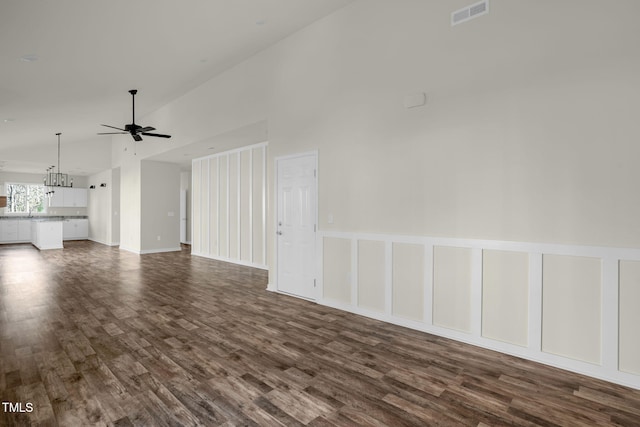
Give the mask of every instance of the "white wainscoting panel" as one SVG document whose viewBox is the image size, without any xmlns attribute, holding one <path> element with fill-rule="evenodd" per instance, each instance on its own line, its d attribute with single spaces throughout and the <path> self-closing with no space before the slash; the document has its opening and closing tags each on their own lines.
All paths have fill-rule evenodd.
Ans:
<svg viewBox="0 0 640 427">
<path fill-rule="evenodd" d="M 339 238 L 326 238 L 323 247 L 323 259 L 325 260 L 323 268 L 323 277 L 327 277 L 327 282 L 323 289 L 323 298 L 337 302 L 347 304 L 352 304 L 352 267 L 351 240 Z"/>
<path fill-rule="evenodd" d="M 433 263 L 434 267 L 433 294 L 433 324 L 439 326 L 467 332 L 471 332 L 471 317 L 472 313 L 471 306 L 472 282 L 472 258 L 471 249 L 454 247 L 436 246 L 434 250 Z"/>
<path fill-rule="evenodd" d="M 192 160 L 192 210 L 193 214 L 192 233 L 192 254 L 239 264 L 266 269 L 266 153 L 267 143 L 262 143 Z"/>
<path fill-rule="evenodd" d="M 192 210 L 192 234 L 195 230 L 199 233 L 202 228 L 201 209 L 202 196 L 201 177 L 202 162 L 192 162 Z M 198 253 L 202 251 L 201 245 L 202 239 L 194 239 L 192 235 L 192 252 Z M 200 197 L 193 197 L 196 195 L 200 195 Z"/>
<path fill-rule="evenodd" d="M 597 258 L 544 254 L 543 259 L 543 284 L 542 351 L 596 364 L 601 363 L 602 335 L 602 260 Z"/>
<path fill-rule="evenodd" d="M 482 301 L 482 336 L 526 347 L 528 343 L 529 274 L 529 257 L 527 253 L 489 250 L 485 250 L 483 254 Z"/>
<path fill-rule="evenodd" d="M 640 375 L 640 310 L 638 306 L 640 302 L 640 262 L 636 261 L 622 261 L 620 262 L 619 317 L 620 321 L 619 325 L 620 349 L 619 362 L 621 371 Z"/>
<path fill-rule="evenodd" d="M 640 320 L 638 305 L 640 298 L 640 249 L 546 244 L 537 243 L 342 232 L 320 230 L 317 238 L 320 270 L 318 303 L 388 322 L 498 351 L 635 388 L 640 390 L 640 346 L 636 330 Z M 412 296 L 421 303 L 409 302 Z"/>
<path fill-rule="evenodd" d="M 424 245 L 401 243 L 394 243 L 392 248 L 393 252 L 392 271 L 392 315 L 417 321 L 423 321 L 424 317 Z"/>
<path fill-rule="evenodd" d="M 384 313 L 385 307 L 385 242 L 362 240 L 357 242 L 358 246 L 357 277 L 358 275 L 357 305 L 362 308 Z"/>
</svg>

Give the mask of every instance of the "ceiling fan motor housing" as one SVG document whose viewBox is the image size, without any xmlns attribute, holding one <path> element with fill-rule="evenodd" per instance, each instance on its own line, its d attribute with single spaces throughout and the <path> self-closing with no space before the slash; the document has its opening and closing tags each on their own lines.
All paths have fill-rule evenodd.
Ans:
<svg viewBox="0 0 640 427">
<path fill-rule="evenodd" d="M 135 132 L 142 128 L 142 127 L 136 124 L 128 124 L 124 127 L 126 131 L 131 132 Z"/>
</svg>

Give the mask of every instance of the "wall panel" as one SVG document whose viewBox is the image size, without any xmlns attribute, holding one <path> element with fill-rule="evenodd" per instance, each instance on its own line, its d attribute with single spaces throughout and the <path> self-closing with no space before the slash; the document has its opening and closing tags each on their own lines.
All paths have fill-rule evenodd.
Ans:
<svg viewBox="0 0 640 427">
<path fill-rule="evenodd" d="M 321 230 L 318 234 L 322 261 L 319 303 L 373 318 L 551 365 L 640 389 L 640 346 L 636 331 L 640 318 L 635 304 L 640 298 L 640 250 L 631 248 L 591 247 L 518 242 L 329 231 Z"/>
<path fill-rule="evenodd" d="M 379 312 L 384 312 L 385 308 L 385 247 L 384 242 L 361 240 L 357 243 L 358 245 L 358 306 L 362 308 Z"/>
<path fill-rule="evenodd" d="M 263 143 L 194 160 L 192 169 L 193 193 L 193 222 L 192 251 L 194 255 L 204 256 L 261 268 L 266 268 L 266 194 L 266 143 Z"/>
<path fill-rule="evenodd" d="M 639 330 L 640 320 L 640 311 L 638 308 L 638 302 L 640 302 L 640 261 L 620 261 L 619 299 L 619 311 L 619 367 L 621 371 L 630 373 L 640 375 L 640 334 Z"/>
<path fill-rule="evenodd" d="M 229 192 L 229 179 L 228 181 L 229 160 L 228 156 L 220 156 L 219 159 L 219 227 L 219 253 L 222 258 L 230 258 L 229 247 L 229 200 L 228 196 Z"/>
<path fill-rule="evenodd" d="M 341 303 L 351 303 L 351 284 L 352 272 L 351 267 L 352 263 L 351 256 L 351 241 L 347 239 L 325 238 L 323 244 L 323 258 L 324 262 L 323 269 L 323 297 Z"/>
<path fill-rule="evenodd" d="M 229 258 L 240 259 L 240 217 L 239 202 L 240 170 L 239 153 L 236 152 L 229 155 L 229 172 L 228 176 L 229 182 L 229 208 L 228 212 L 229 216 L 229 232 L 228 236 L 229 240 Z"/>
<path fill-rule="evenodd" d="M 252 202 L 251 233 L 252 239 L 251 243 L 252 259 L 256 262 L 266 264 L 265 216 L 266 214 L 265 207 L 266 196 L 265 192 L 266 176 L 265 177 L 266 169 L 266 147 L 262 146 L 252 150 Z"/>
<path fill-rule="evenodd" d="M 482 336 L 522 346 L 528 346 L 528 300 L 529 258 L 527 253 L 489 250 L 484 250 L 483 255 L 483 266 L 482 323 Z"/>
<path fill-rule="evenodd" d="M 240 232 L 240 256 L 241 260 L 248 263 L 251 262 L 252 251 L 251 244 L 252 240 L 251 231 L 251 217 L 253 212 L 251 191 L 253 182 L 252 153 L 251 149 L 239 153 L 240 159 L 240 170 L 239 174 L 240 178 L 239 208 Z"/>
<path fill-rule="evenodd" d="M 192 240 L 192 251 L 197 253 L 202 251 L 202 239 L 198 237 L 203 233 L 201 221 L 201 205 L 203 198 L 201 179 L 202 160 L 194 160 L 192 164 L 192 211 L 192 236 L 199 236 Z"/>
<path fill-rule="evenodd" d="M 219 256 L 219 250 L 218 246 L 219 242 L 218 232 L 219 210 L 218 189 L 219 171 L 218 158 L 210 158 L 209 175 L 209 192 L 208 196 L 209 200 L 208 204 L 209 208 L 208 230 L 209 236 L 209 249 L 208 254 L 215 256 Z"/>
<path fill-rule="evenodd" d="M 200 211 L 201 231 L 200 236 L 201 240 L 200 245 L 200 250 L 204 253 L 208 254 L 210 249 L 209 243 L 210 239 L 210 236 L 208 232 L 209 226 L 209 202 L 210 198 L 209 191 L 209 159 L 201 161 L 200 188 L 200 193 L 202 198 L 200 202 Z"/>
<path fill-rule="evenodd" d="M 550 255 L 544 255 L 543 260 L 543 305 L 542 328 L 542 351 L 596 364 L 601 362 L 601 351 L 602 263 L 601 259 L 585 257 Z"/>
<path fill-rule="evenodd" d="M 418 321 L 422 321 L 424 316 L 424 248 L 422 245 L 395 243 L 393 244 L 392 297 L 392 313 L 397 316 Z"/>
<path fill-rule="evenodd" d="M 434 292 L 433 297 L 433 324 L 444 327 L 469 332 L 471 331 L 471 250 L 463 248 L 436 246 L 434 250 L 433 266 L 434 270 L 433 281 Z"/>
</svg>

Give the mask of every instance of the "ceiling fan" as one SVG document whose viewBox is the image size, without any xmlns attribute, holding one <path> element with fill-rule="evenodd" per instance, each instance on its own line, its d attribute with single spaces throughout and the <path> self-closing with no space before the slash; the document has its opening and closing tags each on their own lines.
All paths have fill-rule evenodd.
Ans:
<svg viewBox="0 0 640 427">
<path fill-rule="evenodd" d="M 98 133 L 98 135 L 123 134 L 129 133 L 135 141 L 142 141 L 143 139 L 141 135 L 155 137 L 167 138 L 171 138 L 171 135 L 152 133 L 149 132 L 156 130 L 155 128 L 149 126 L 145 127 L 135 124 L 135 96 L 138 91 L 134 89 L 129 91 L 132 96 L 133 115 L 132 119 L 132 123 L 124 126 L 124 128 L 120 128 L 113 126 L 102 124 L 100 125 L 103 126 L 119 130 L 121 132 L 112 132 Z"/>
</svg>

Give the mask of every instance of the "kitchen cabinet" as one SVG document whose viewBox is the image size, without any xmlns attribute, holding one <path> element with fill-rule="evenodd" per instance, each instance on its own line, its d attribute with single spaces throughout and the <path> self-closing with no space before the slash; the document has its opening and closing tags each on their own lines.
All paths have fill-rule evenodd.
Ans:
<svg viewBox="0 0 640 427">
<path fill-rule="evenodd" d="M 31 227 L 32 219 L 9 219 L 7 220 L 0 220 L 0 243 L 8 243 L 31 242 Z"/>
<path fill-rule="evenodd" d="M 63 188 L 64 200 L 64 207 L 87 207 L 87 189 L 83 188 Z"/>
<path fill-rule="evenodd" d="M 52 189 L 53 193 L 50 195 L 49 202 L 49 206 L 52 207 L 62 207 L 64 204 L 64 197 L 63 188 L 59 187 L 57 187 Z"/>
<path fill-rule="evenodd" d="M 18 241 L 18 220 L 14 219 L 15 220 L 0 220 L 0 241 L 4 243 L 5 242 L 14 242 Z"/>
<path fill-rule="evenodd" d="M 88 202 L 87 189 L 85 188 L 63 187 L 55 187 L 52 195 L 49 201 L 49 207 L 87 207 Z"/>
<path fill-rule="evenodd" d="M 31 226 L 32 220 L 26 219 L 21 219 L 17 221 L 18 223 L 18 233 L 17 237 L 19 242 L 31 242 Z"/>
<path fill-rule="evenodd" d="M 63 221 L 63 240 L 82 240 L 88 238 L 88 219 L 67 219 Z"/>
</svg>

